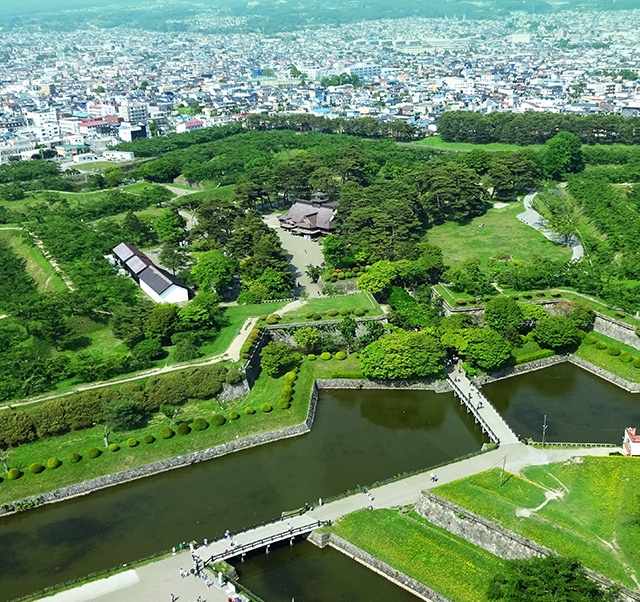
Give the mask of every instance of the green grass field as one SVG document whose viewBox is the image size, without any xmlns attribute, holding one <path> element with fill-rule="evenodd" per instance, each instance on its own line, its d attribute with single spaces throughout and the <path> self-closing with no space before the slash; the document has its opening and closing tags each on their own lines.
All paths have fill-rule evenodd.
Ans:
<svg viewBox="0 0 640 602">
<path fill-rule="evenodd" d="M 13 249 L 16 254 L 25 260 L 26 264 L 25 268 L 28 274 L 32 277 L 36 284 L 39 292 L 61 292 L 67 290 L 67 286 L 62 279 L 56 272 L 50 263 L 45 257 L 39 248 L 28 243 L 23 239 L 21 231 L 17 230 L 0 230 L 0 238 L 8 243 Z"/>
<path fill-rule="evenodd" d="M 371 510 L 361 510 L 345 516 L 332 526 L 331 530 L 339 536 L 400 571 L 408 575 L 456 602 L 485 602 L 487 585 L 504 564 L 503 560 L 423 520 L 416 514 L 405 516 L 392 509 Z"/>
<path fill-rule="evenodd" d="M 575 352 L 575 355 L 624 379 L 631 382 L 640 382 L 640 369 L 634 367 L 633 362 L 625 363 L 621 362 L 618 356 L 612 356 L 608 354 L 606 349 L 602 350 L 597 349 L 595 345 L 589 345 L 582 341 L 579 347 Z M 640 350 L 598 333 L 593 332 L 591 333 L 598 341 L 602 341 L 610 345 L 615 345 L 619 347 L 621 351 L 626 351 L 632 354 L 634 358 L 640 357 Z"/>
<path fill-rule="evenodd" d="M 80 171 L 90 171 L 97 170 L 101 171 L 109 168 L 118 166 L 118 163 L 113 162 L 109 161 L 96 161 L 83 164 L 79 164 L 74 167 Z"/>
<path fill-rule="evenodd" d="M 525 468 L 522 477 L 510 474 L 500 489 L 500 469 L 495 469 L 435 488 L 434 493 L 487 518 L 498 522 L 505 527 L 554 550 L 559 554 L 575 558 L 585 565 L 629 587 L 637 587 L 630 575 L 640 576 L 640 557 L 637 553 L 637 542 L 640 537 L 640 527 L 637 485 L 640 478 L 640 461 L 623 457 L 584 457 L 577 461 Z M 568 490 L 561 499 L 552 501 L 528 518 L 516 517 L 515 511 L 519 508 L 534 509 L 545 501 L 545 489 Z"/>
<path fill-rule="evenodd" d="M 548 240 L 539 232 L 518 220 L 516 216 L 524 211 L 522 201 L 508 203 L 506 207 L 490 208 L 485 215 L 477 217 L 462 225 L 456 222 L 448 222 L 430 229 L 427 236 L 429 242 L 442 248 L 446 265 L 455 265 L 470 257 L 478 258 L 485 264 L 490 257 L 500 254 L 512 255 L 515 259 L 531 260 L 537 256 L 546 257 L 550 259 L 567 261 L 572 255 L 571 249 L 555 244 Z M 478 227 L 484 223 L 483 229 Z"/>
<path fill-rule="evenodd" d="M 544 145 L 538 145 L 520 146 L 512 144 L 493 143 L 487 144 L 457 143 L 445 142 L 438 136 L 432 136 L 416 142 L 416 144 L 445 150 L 462 151 L 468 151 L 476 149 L 482 149 L 490 151 L 520 151 L 526 149 L 540 150 Z"/>
<path fill-rule="evenodd" d="M 378 303 L 366 292 L 362 292 L 351 295 L 313 299 L 309 300 L 299 309 L 282 314 L 282 323 L 288 323 L 304 321 L 310 321 L 305 316 L 308 312 L 321 313 L 323 320 L 330 319 L 341 319 L 341 315 L 335 316 L 329 316 L 325 313 L 331 309 L 335 309 L 339 310 L 343 308 L 353 310 L 357 308 L 361 308 L 367 311 L 366 316 L 382 315 L 382 311 Z"/>
</svg>

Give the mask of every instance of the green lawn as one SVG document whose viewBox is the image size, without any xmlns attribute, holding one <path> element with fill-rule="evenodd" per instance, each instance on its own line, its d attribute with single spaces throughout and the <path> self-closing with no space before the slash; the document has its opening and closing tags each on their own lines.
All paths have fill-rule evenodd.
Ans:
<svg viewBox="0 0 640 602">
<path fill-rule="evenodd" d="M 50 263 L 45 257 L 39 248 L 30 244 L 23 239 L 21 231 L 17 230 L 0 230 L 0 239 L 4 240 L 12 247 L 16 254 L 25 260 L 26 264 L 25 268 L 27 272 L 33 279 L 36 283 L 39 292 L 62 292 L 68 289 L 62 278 L 56 272 Z"/>
<path fill-rule="evenodd" d="M 341 319 L 341 315 L 335 316 L 329 316 L 325 313 L 331 309 L 339 310 L 343 308 L 353 310 L 357 308 L 361 308 L 367 310 L 366 316 L 382 315 L 382 310 L 376 301 L 367 292 L 361 292 L 352 295 L 314 299 L 309 300 L 299 309 L 282 314 L 282 323 L 288 323 L 304 321 L 310 321 L 305 316 L 307 313 L 312 312 L 322 314 L 322 319 Z"/>
<path fill-rule="evenodd" d="M 521 151 L 525 149 L 540 150 L 544 145 L 538 145 L 520 146 L 512 144 L 495 143 L 483 144 L 461 143 L 444 142 L 440 136 L 432 136 L 416 142 L 416 144 L 445 150 L 468 151 L 476 149 L 480 149 L 492 151 Z"/>
<path fill-rule="evenodd" d="M 515 259 L 531 260 L 537 256 L 546 257 L 553 260 L 568 260 L 571 256 L 571 250 L 547 240 L 542 234 L 518 220 L 516 216 L 524 211 L 522 201 L 508 203 L 506 207 L 489 209 L 485 215 L 477 217 L 462 225 L 456 222 L 449 222 L 432 228 L 428 233 L 429 242 L 442 248 L 446 265 L 455 265 L 470 257 L 478 258 L 485 264 L 490 257 L 500 254 L 512 255 Z M 483 229 L 478 227 L 484 223 Z"/>
<path fill-rule="evenodd" d="M 589 345 L 582 341 L 575 353 L 575 355 L 624 379 L 631 382 L 640 382 L 640 369 L 633 366 L 633 361 L 628 363 L 624 363 L 618 358 L 621 356 L 612 356 L 608 354 L 606 349 L 602 350 L 597 349 L 595 345 Z M 640 357 L 640 350 L 598 333 L 590 332 L 596 339 L 604 342 L 608 345 L 616 345 L 623 351 L 631 353 L 634 358 Z"/>
<path fill-rule="evenodd" d="M 637 553 L 637 542 L 640 537 L 637 485 L 640 479 L 640 461 L 623 457 L 584 457 L 576 461 L 527 468 L 523 472 L 523 477 L 507 474 L 508 478 L 500 489 L 500 469 L 495 469 L 435 488 L 435 493 L 476 513 L 498 522 L 503 526 L 554 550 L 562 555 L 576 558 L 585 565 L 629 587 L 637 587 L 630 575 L 634 574 L 640 579 L 640 557 Z M 518 508 L 534 509 L 545 501 L 544 488 L 562 490 L 559 480 L 568 490 L 561 499 L 552 501 L 528 518 L 516 517 L 515 512 Z"/>
<path fill-rule="evenodd" d="M 118 163 L 107 161 L 96 161 L 83 164 L 79 164 L 74 167 L 80 171 L 90 171 L 97 170 L 101 171 L 109 168 L 118 166 Z"/>
<path fill-rule="evenodd" d="M 483 602 L 487 600 L 485 592 L 488 584 L 496 573 L 505 565 L 503 560 L 423 520 L 416 514 L 405 516 L 392 509 L 371 510 L 361 510 L 345 516 L 330 528 L 334 533 L 396 569 L 406 574 L 456 602 Z"/>
</svg>

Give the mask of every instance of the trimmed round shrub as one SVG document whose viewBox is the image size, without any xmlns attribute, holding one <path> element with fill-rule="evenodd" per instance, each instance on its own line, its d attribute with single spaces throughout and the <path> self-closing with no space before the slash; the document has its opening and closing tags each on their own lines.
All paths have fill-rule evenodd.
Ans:
<svg viewBox="0 0 640 602">
<path fill-rule="evenodd" d="M 306 319 L 312 319 L 314 315 L 315 312 L 311 311 L 304 313 Z"/>
<path fill-rule="evenodd" d="M 625 363 L 629 363 L 633 360 L 633 356 L 629 352 L 623 351 L 618 358 L 621 362 Z"/>
<path fill-rule="evenodd" d="M 201 431 L 207 429 L 209 425 L 208 423 L 205 419 L 201 418 L 196 418 L 191 425 L 194 431 Z"/>
<path fill-rule="evenodd" d="M 186 422 L 181 422 L 177 427 L 176 432 L 180 435 L 186 435 L 190 433 L 191 432 L 191 428 L 189 426 Z"/>
<path fill-rule="evenodd" d="M 159 434 L 160 438 L 165 439 L 169 439 L 173 437 L 175 433 L 174 432 L 171 428 L 167 427 L 164 427 L 160 429 Z"/>
<path fill-rule="evenodd" d="M 270 404 L 265 402 L 261 406 L 261 410 L 266 413 L 267 413 L 271 412 L 273 408 L 272 407 Z"/>
<path fill-rule="evenodd" d="M 601 341 L 597 341 L 596 346 L 596 348 L 600 350 L 604 350 L 607 348 L 607 344 L 605 342 Z"/>
<path fill-rule="evenodd" d="M 255 337 L 258 338 L 260 334 L 260 329 L 256 328 L 253 328 L 250 333 L 250 335 Z"/>
<path fill-rule="evenodd" d="M 272 314 L 268 317 L 275 319 L 276 321 L 280 321 L 281 317 L 279 314 L 275 313 L 273 314 Z"/>
<path fill-rule="evenodd" d="M 578 336 L 582 339 L 584 340 L 586 338 L 587 334 L 584 330 L 579 329 L 578 332 Z"/>
<path fill-rule="evenodd" d="M 337 276 L 335 273 L 331 273 L 331 274 L 327 276 L 324 280 L 325 280 L 325 282 L 333 283 L 337 281 Z"/>
<path fill-rule="evenodd" d="M 137 439 L 133 437 L 131 437 L 127 439 L 127 446 L 131 448 L 138 446 L 139 443 Z"/>
<path fill-rule="evenodd" d="M 595 345 L 597 342 L 597 338 L 592 335 L 588 334 L 584 339 L 585 343 L 591 345 Z"/>
<path fill-rule="evenodd" d="M 245 409 L 245 414 L 250 415 L 256 414 L 255 413 L 255 409 L 251 406 L 247 406 Z"/>
<path fill-rule="evenodd" d="M 347 277 L 346 276 L 343 272 L 337 274 L 337 279 L 339 280 L 343 280 Z"/>
<path fill-rule="evenodd" d="M 21 470 L 17 468 L 13 468 L 8 471 L 7 476 L 8 480 L 16 480 L 23 476 L 23 474 Z"/>
<path fill-rule="evenodd" d="M 333 317 L 337 316 L 339 313 L 337 309 L 333 308 L 331 308 L 326 312 L 328 316 Z M 639 334 L 638 336 L 640 336 Z"/>
<path fill-rule="evenodd" d="M 278 404 L 277 404 L 280 409 L 289 409 L 291 405 L 290 401 L 281 399 L 281 400 L 278 401 Z"/>
<path fill-rule="evenodd" d="M 277 320 L 274 317 L 270 316 L 265 320 L 266 324 L 271 325 L 277 324 Z"/>
<path fill-rule="evenodd" d="M 456 299 L 456 304 L 459 306 L 466 306 L 467 304 L 467 300 L 465 299 L 459 298 L 461 299 Z"/>
<path fill-rule="evenodd" d="M 242 353 L 241 354 L 241 358 L 244 359 L 248 359 L 250 355 L 248 352 L 244 352 Z"/>
<path fill-rule="evenodd" d="M 102 453 L 102 452 L 98 447 L 92 446 L 87 451 L 87 456 L 92 459 L 95 458 L 99 457 Z"/>
<path fill-rule="evenodd" d="M 29 472 L 33 474 L 39 474 L 45 470 L 45 467 L 41 464 L 36 462 L 29 465 Z"/>
<path fill-rule="evenodd" d="M 611 356 L 618 356 L 622 353 L 619 347 L 615 345 L 609 345 L 607 348 L 607 354 Z"/>
<path fill-rule="evenodd" d="M 268 317 L 268 315 L 266 314 L 262 314 L 264 315 L 260 315 L 259 320 L 261 321 L 265 321 Z"/>
<path fill-rule="evenodd" d="M 546 294 L 545 291 L 541 291 L 539 290 L 535 292 L 535 295 L 538 297 L 545 297 Z"/>
<path fill-rule="evenodd" d="M 212 415 L 211 420 L 211 424 L 217 427 L 219 427 L 225 424 L 226 420 L 226 418 L 222 415 L 215 412 Z"/>
<path fill-rule="evenodd" d="M 279 397 L 279 401 L 290 402 L 291 400 L 291 395 L 289 394 L 281 393 Z"/>
<path fill-rule="evenodd" d="M 622 319 L 626 317 L 626 314 L 623 312 L 618 311 L 613 314 L 618 318 Z"/>
<path fill-rule="evenodd" d="M 71 463 L 78 463 L 82 458 L 77 452 L 73 452 L 68 455 L 68 461 Z"/>
<path fill-rule="evenodd" d="M 550 293 L 553 298 L 557 298 L 561 297 L 561 293 L 559 292 L 560 291 L 554 290 Z"/>
<path fill-rule="evenodd" d="M 55 469 L 59 467 L 62 463 L 58 458 L 55 457 L 51 457 L 47 462 L 47 467 L 51 469 Z"/>
<path fill-rule="evenodd" d="M 364 316 L 366 312 L 364 309 L 359 307 L 354 310 L 353 313 L 355 316 L 360 317 Z"/>
<path fill-rule="evenodd" d="M 143 440 L 145 443 L 146 444 L 150 444 L 154 443 L 156 439 L 155 438 L 152 434 L 146 434 L 145 436 L 144 434 Z"/>
<path fill-rule="evenodd" d="M 115 452 L 120 450 L 120 448 L 117 444 L 113 443 L 112 443 L 110 444 L 109 444 L 108 448 L 110 451 Z"/>
<path fill-rule="evenodd" d="M 327 352 L 323 352 L 320 356 L 321 359 L 324 360 L 330 360 L 332 356 L 331 357 L 331 353 Z"/>
<path fill-rule="evenodd" d="M 322 314 L 320 313 L 315 313 L 312 315 L 312 319 L 315 321 L 321 320 L 322 318 Z"/>
<path fill-rule="evenodd" d="M 290 371 L 285 374 L 285 382 L 290 381 L 288 382 L 292 382 L 296 380 L 297 378 L 297 373 L 294 371 Z"/>
<path fill-rule="evenodd" d="M 345 352 L 341 351 L 340 351 L 335 354 L 335 359 L 340 361 L 345 360 L 347 356 Z"/>
<path fill-rule="evenodd" d="M 286 395 L 290 396 L 291 395 L 293 391 L 292 387 L 286 385 L 282 387 L 281 391 L 281 395 Z"/>
<path fill-rule="evenodd" d="M 634 367 L 640 369 L 640 358 L 634 358 L 633 363 Z"/>
<path fill-rule="evenodd" d="M 229 418 L 232 420 L 236 420 L 240 418 L 240 414 L 236 411 L 231 411 L 229 415 Z"/>
<path fill-rule="evenodd" d="M 349 279 L 354 278 L 358 275 L 357 274 L 351 271 L 350 271 L 346 273 L 346 278 Z"/>
<path fill-rule="evenodd" d="M 351 311 L 350 309 L 346 308 L 342 308 L 338 311 L 341 316 L 345 316 L 350 315 Z"/>
<path fill-rule="evenodd" d="M 359 266 L 356 266 L 352 268 L 352 271 L 357 274 L 357 272 L 358 274 L 361 270 Z"/>
<path fill-rule="evenodd" d="M 521 296 L 526 299 L 532 299 L 533 297 L 534 296 L 530 293 L 525 293 Z"/>
<path fill-rule="evenodd" d="M 307 357 L 308 360 L 311 361 L 315 361 L 317 358 L 318 357 L 314 354 L 308 354 Z"/>
</svg>

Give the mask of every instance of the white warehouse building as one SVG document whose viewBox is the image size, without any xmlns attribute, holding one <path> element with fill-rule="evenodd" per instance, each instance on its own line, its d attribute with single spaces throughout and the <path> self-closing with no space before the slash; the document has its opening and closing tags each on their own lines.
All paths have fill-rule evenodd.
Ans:
<svg viewBox="0 0 640 602">
<path fill-rule="evenodd" d="M 184 303 L 189 301 L 191 290 L 177 278 L 164 270 L 154 265 L 148 257 L 134 245 L 122 243 L 113 249 L 116 260 L 131 276 L 139 285 L 142 290 L 156 303 Z"/>
</svg>

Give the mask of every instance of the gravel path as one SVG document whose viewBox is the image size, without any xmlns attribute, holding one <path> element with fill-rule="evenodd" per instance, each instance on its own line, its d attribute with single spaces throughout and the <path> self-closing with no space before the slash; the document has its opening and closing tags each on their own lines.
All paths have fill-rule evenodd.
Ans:
<svg viewBox="0 0 640 602">
<path fill-rule="evenodd" d="M 524 203 L 525 211 L 517 216 L 519 220 L 542 233 L 547 239 L 557 244 L 571 247 L 572 251 L 572 261 L 580 261 L 584 255 L 584 250 L 582 245 L 577 237 L 572 236 L 568 245 L 565 245 L 563 238 L 545 226 L 547 223 L 537 211 L 532 208 L 532 203 L 537 191 L 526 195 L 524 199 Z"/>
</svg>

